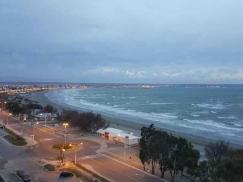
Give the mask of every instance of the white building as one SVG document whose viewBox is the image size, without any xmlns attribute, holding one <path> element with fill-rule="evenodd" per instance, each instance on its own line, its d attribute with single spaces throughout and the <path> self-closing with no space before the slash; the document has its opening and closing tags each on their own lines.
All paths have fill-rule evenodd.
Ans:
<svg viewBox="0 0 243 182">
<path fill-rule="evenodd" d="M 44 120 L 42 121 L 47 120 L 48 121 L 53 120 L 57 118 L 57 114 L 47 113 L 40 113 L 36 115 L 35 114 L 35 118 L 37 118 L 39 120 Z"/>
<path fill-rule="evenodd" d="M 97 132 L 98 135 L 102 136 L 108 140 L 114 141 L 129 145 L 137 145 L 139 143 L 140 137 L 133 135 L 133 133 L 130 133 L 126 131 L 118 129 L 112 128 L 107 128 L 105 129 L 99 129 Z"/>
</svg>

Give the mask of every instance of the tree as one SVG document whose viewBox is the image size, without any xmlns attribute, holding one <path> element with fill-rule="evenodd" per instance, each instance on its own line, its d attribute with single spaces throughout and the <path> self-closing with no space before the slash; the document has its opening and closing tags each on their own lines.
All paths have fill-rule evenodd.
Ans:
<svg viewBox="0 0 243 182">
<path fill-rule="evenodd" d="M 171 140 L 172 146 L 169 152 L 167 163 L 168 167 L 171 177 L 171 181 L 174 182 L 175 180 L 175 178 L 179 171 L 180 171 L 183 176 L 184 169 L 187 168 L 185 167 L 189 168 L 190 172 L 194 174 L 194 170 L 196 170 L 196 168 L 198 161 L 199 157 L 199 153 L 197 150 L 193 149 L 193 145 L 184 138 L 181 137 L 177 138 L 172 136 Z"/>
<path fill-rule="evenodd" d="M 155 166 L 157 162 L 158 162 L 161 155 L 160 150 L 162 145 L 161 144 L 161 143 L 163 140 L 161 133 L 162 132 L 158 130 L 154 130 L 153 128 L 149 131 L 152 132 L 150 137 L 149 140 L 150 144 L 149 142 L 149 154 L 151 161 L 151 173 L 154 174 L 155 172 Z"/>
<path fill-rule="evenodd" d="M 206 161 L 201 161 L 199 164 L 197 173 L 197 177 L 198 177 L 200 182 L 210 182 L 209 173 L 209 166 L 208 161 L 204 160 Z"/>
<path fill-rule="evenodd" d="M 48 113 L 52 113 L 56 112 L 56 109 L 51 105 L 47 105 L 43 108 L 44 112 Z"/>
<path fill-rule="evenodd" d="M 72 111 L 64 110 L 60 116 L 59 115 L 59 120 L 64 121 L 68 121 L 71 125 L 75 127 L 79 127 L 81 130 L 89 132 L 96 132 L 98 129 L 103 128 L 107 126 L 107 122 L 102 118 L 100 114 L 96 114 L 91 112 L 88 112 L 80 113 L 76 111 Z"/>
<path fill-rule="evenodd" d="M 193 145 L 184 138 L 178 138 L 172 135 L 170 135 L 166 132 L 156 129 L 153 124 L 148 127 L 142 127 L 141 129 L 140 150 L 139 156 L 141 161 L 144 166 L 144 170 L 146 164 L 151 164 L 151 173 L 154 174 L 155 170 L 156 163 L 158 162 L 161 173 L 161 177 L 163 178 L 166 171 L 169 170 L 171 177 L 171 181 L 175 181 L 175 178 L 180 170 L 182 175 L 185 167 L 190 174 L 193 179 L 196 175 L 198 167 L 198 162 L 200 154 L 197 150 L 193 149 Z"/>
<path fill-rule="evenodd" d="M 146 163 L 149 163 L 149 159 L 148 148 L 146 142 L 144 138 L 141 138 L 139 143 L 140 147 L 139 157 L 141 161 L 141 162 L 143 165 L 144 171 L 146 168 Z"/>
<path fill-rule="evenodd" d="M 167 132 L 161 131 L 160 141 L 160 145 L 158 146 L 160 146 L 159 150 L 160 154 L 159 159 L 159 165 L 161 173 L 161 178 L 164 178 L 164 175 L 166 171 L 168 168 L 167 163 L 168 165 L 168 159 L 169 151 L 171 150 L 172 146 L 170 141 L 171 139 L 171 137 Z"/>
<path fill-rule="evenodd" d="M 220 174 L 221 178 L 228 182 L 242 182 L 243 176 L 243 150 L 231 150 L 227 153 L 229 154 L 222 160 L 218 166 L 218 171 L 221 175 Z"/>
<path fill-rule="evenodd" d="M 199 169 L 198 163 L 200 156 L 200 155 L 199 151 L 192 148 L 189 148 L 188 153 L 187 160 L 185 165 L 187 169 L 187 171 L 186 171 L 189 176 L 190 174 L 190 179 L 191 181 L 195 180 L 196 177 L 198 177 L 198 167 Z"/>
<path fill-rule="evenodd" d="M 8 102 L 6 105 L 7 110 L 10 110 L 8 111 L 15 115 L 20 114 L 23 112 L 23 109 L 19 103 L 15 102 Z"/>
<path fill-rule="evenodd" d="M 151 169 L 152 174 L 154 174 L 155 162 L 155 157 L 152 156 L 154 151 L 152 144 L 153 142 L 154 137 L 151 135 L 153 135 L 155 130 L 154 125 L 150 125 L 149 127 L 142 127 L 141 130 L 141 135 L 140 144 L 140 154 L 139 154 L 141 162 L 142 162 L 145 167 L 146 162 L 148 164 L 149 164 L 151 163 L 152 167 L 151 166 L 152 171 Z"/>
<path fill-rule="evenodd" d="M 61 162 L 62 164 L 64 161 L 64 153 L 66 150 L 70 150 L 74 147 L 72 145 L 68 144 L 55 144 L 54 146 L 53 144 L 53 149 L 58 150 L 59 151 L 59 155 L 58 158 Z"/>
<path fill-rule="evenodd" d="M 220 141 L 216 143 L 211 143 L 206 146 L 205 148 L 206 156 L 208 160 L 209 168 L 209 174 L 211 179 L 215 182 L 220 182 L 221 175 L 222 175 L 219 171 L 219 166 L 222 160 L 226 157 L 228 152 L 229 152 L 229 145 L 226 143 L 222 141 Z"/>
</svg>

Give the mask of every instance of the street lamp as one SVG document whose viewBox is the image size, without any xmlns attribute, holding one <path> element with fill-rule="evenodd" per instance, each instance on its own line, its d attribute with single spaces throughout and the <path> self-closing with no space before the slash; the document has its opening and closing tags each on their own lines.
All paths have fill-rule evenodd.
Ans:
<svg viewBox="0 0 243 182">
<path fill-rule="evenodd" d="M 67 135 L 66 137 L 67 133 L 67 128 L 69 125 L 66 121 L 65 123 L 63 123 L 64 128 L 65 126 L 65 132 L 64 136 L 65 140 L 65 145 L 66 143 L 67 138 L 66 140 Z"/>
<path fill-rule="evenodd" d="M 77 147 L 75 151 L 75 155 L 74 158 L 75 156 L 74 160 L 75 166 L 77 162 Z M 83 142 L 81 142 L 80 145 L 83 146 Z"/>
<path fill-rule="evenodd" d="M 44 117 L 45 121 L 45 127 L 47 127 L 46 122 L 47 124 L 47 118 L 46 113 Z"/>
<path fill-rule="evenodd" d="M 7 121 L 6 125 L 8 125 L 9 120 L 12 115 L 12 113 L 9 113 L 7 119 Z"/>
<path fill-rule="evenodd" d="M 64 152 L 67 151 L 63 148 L 61 149 L 62 153 L 62 157 L 61 155 L 62 162 L 64 165 Z"/>
</svg>

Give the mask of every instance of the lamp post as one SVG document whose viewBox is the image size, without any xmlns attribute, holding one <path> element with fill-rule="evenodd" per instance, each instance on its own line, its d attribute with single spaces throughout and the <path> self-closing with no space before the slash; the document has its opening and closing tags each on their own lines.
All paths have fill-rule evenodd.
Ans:
<svg viewBox="0 0 243 182">
<path fill-rule="evenodd" d="M 10 118 L 12 115 L 12 113 L 8 113 L 7 121 L 6 125 L 8 125 L 8 123 L 10 119 Z"/>
<path fill-rule="evenodd" d="M 65 149 L 63 148 L 61 149 L 62 153 L 61 158 L 62 160 L 63 165 L 64 163 L 64 155 Z"/>
<path fill-rule="evenodd" d="M 75 150 L 74 162 L 76 166 L 77 160 L 77 150 Z M 81 142 L 80 145 L 83 146 L 83 142 Z"/>
<path fill-rule="evenodd" d="M 4 102 L 4 106 L 3 110 L 7 109 L 6 108 L 6 106 L 7 102 L 5 100 Z"/>
<path fill-rule="evenodd" d="M 46 122 L 46 113 L 44 117 L 45 119 L 45 127 L 47 127 L 46 124 L 47 120 Z"/>
<path fill-rule="evenodd" d="M 65 126 L 65 134 L 64 135 L 65 143 L 66 145 L 66 141 L 67 139 L 66 140 L 67 135 L 66 137 L 67 133 L 67 128 L 69 125 L 66 121 L 65 123 L 63 123 L 64 128 Z"/>
</svg>

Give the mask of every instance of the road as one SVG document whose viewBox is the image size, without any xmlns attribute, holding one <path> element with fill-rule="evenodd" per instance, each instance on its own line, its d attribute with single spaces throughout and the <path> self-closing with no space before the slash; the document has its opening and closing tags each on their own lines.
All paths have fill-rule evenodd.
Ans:
<svg viewBox="0 0 243 182">
<path fill-rule="evenodd" d="M 74 143 L 83 143 L 81 148 L 77 152 L 78 163 L 86 166 L 112 181 L 121 182 L 161 182 L 162 180 L 158 177 L 152 175 L 125 163 L 115 158 L 106 155 L 102 153 L 97 153 L 97 152 L 101 145 L 97 143 L 99 142 L 85 140 L 80 138 L 78 139 L 68 139 L 69 142 Z M 34 166 L 34 160 L 41 159 L 55 159 L 59 153 L 59 151 L 56 151 L 52 148 L 53 144 L 63 143 L 64 139 L 62 135 L 56 133 L 58 132 L 53 128 L 45 128 L 44 126 L 40 125 L 31 128 L 28 124 L 24 124 L 12 118 L 8 118 L 8 124 L 15 128 L 16 130 L 20 131 L 25 135 L 30 135 L 34 134 L 35 138 L 38 142 L 38 147 L 31 149 L 27 149 L 23 147 L 7 146 L 6 141 L 0 140 L 0 147 L 1 145 L 0 155 L 9 160 L 16 161 L 17 164 L 18 161 L 23 162 L 23 160 L 28 161 L 23 166 L 24 169 L 31 171 L 32 170 L 41 172 Z M 72 161 L 74 160 L 74 151 L 70 152 L 65 152 L 65 160 Z M 0 119 L 6 120 L 7 114 L 0 112 Z M 33 175 L 38 174 L 33 172 L 32 172 Z"/>
<path fill-rule="evenodd" d="M 82 160 L 82 165 L 86 166 L 109 178 L 110 180 L 118 182 L 125 182 L 123 181 L 130 182 L 156 182 L 163 181 L 159 178 L 151 175 L 133 167 L 113 158 L 108 158 L 110 157 L 103 155 L 101 155 L 94 158 L 93 158 Z"/>
</svg>

